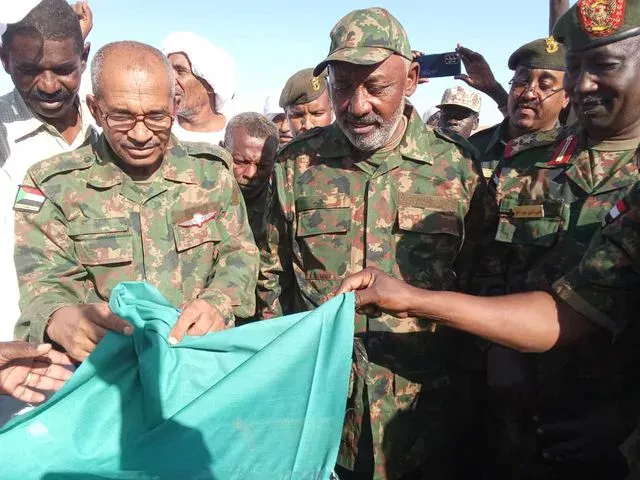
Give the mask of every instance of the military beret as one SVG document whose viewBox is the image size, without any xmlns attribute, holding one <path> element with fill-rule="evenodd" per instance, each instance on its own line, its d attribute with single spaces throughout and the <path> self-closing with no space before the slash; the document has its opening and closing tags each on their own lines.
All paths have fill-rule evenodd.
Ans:
<svg viewBox="0 0 640 480">
<path fill-rule="evenodd" d="M 553 30 L 553 34 L 557 40 L 563 44 L 568 51 L 582 51 L 626 39 L 640 34 L 640 0 L 578 0 L 557 22 Z"/>
<path fill-rule="evenodd" d="M 326 59 L 316 66 L 313 74 L 318 75 L 333 61 L 341 61 L 361 65 L 371 65 L 379 63 L 385 60 L 393 54 L 398 54 L 412 61 L 413 57 L 407 34 L 401 23 L 385 9 L 376 7 L 351 11 L 335 25 L 330 34 L 331 44 L 329 54 Z"/>
<path fill-rule="evenodd" d="M 327 87 L 326 74 L 322 74 L 319 76 L 314 76 L 312 68 L 307 68 L 296 73 L 288 80 L 280 95 L 279 103 L 280 107 L 284 108 L 288 106 L 304 104 L 309 103 L 319 98 L 325 92 Z"/>
<path fill-rule="evenodd" d="M 515 70 L 519 66 L 524 66 L 535 69 L 556 70 L 564 71 L 566 67 L 564 52 L 564 48 L 555 40 L 553 36 L 535 40 L 520 47 L 511 55 L 508 61 L 508 66 L 511 70 Z"/>
</svg>

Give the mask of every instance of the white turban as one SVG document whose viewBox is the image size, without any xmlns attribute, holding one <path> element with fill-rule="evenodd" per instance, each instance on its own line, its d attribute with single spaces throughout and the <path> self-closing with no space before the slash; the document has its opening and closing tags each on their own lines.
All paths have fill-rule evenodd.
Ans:
<svg viewBox="0 0 640 480">
<path fill-rule="evenodd" d="M 192 32 L 173 32 L 165 39 L 162 46 L 163 53 L 167 56 L 174 53 L 184 53 L 188 58 L 191 64 L 193 74 L 205 80 L 213 89 L 215 94 L 216 110 L 221 111 L 225 104 L 232 99 L 235 94 L 236 82 L 236 67 L 235 60 L 223 49 L 214 45 L 205 38 Z"/>
<path fill-rule="evenodd" d="M 0 36 L 6 31 L 7 24 L 17 23 L 26 17 L 42 0 L 15 0 L 13 1 L 5 1 L 3 5 L 0 8 Z"/>
</svg>

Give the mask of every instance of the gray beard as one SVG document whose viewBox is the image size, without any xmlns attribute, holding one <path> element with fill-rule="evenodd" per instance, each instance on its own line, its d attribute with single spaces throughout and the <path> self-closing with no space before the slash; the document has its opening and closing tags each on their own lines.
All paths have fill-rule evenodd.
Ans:
<svg viewBox="0 0 640 480">
<path fill-rule="evenodd" d="M 359 135 L 351 132 L 339 116 L 336 115 L 336 121 L 341 130 L 356 149 L 365 152 L 375 151 L 387 144 L 395 132 L 401 120 L 406 104 L 406 99 L 403 99 L 397 110 L 390 119 L 373 132 L 366 135 Z M 334 112 L 337 112 L 337 107 L 332 100 Z"/>
</svg>

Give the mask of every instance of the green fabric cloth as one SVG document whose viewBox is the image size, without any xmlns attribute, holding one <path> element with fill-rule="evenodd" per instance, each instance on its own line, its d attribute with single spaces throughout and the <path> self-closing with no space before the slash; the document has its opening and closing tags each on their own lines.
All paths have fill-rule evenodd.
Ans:
<svg viewBox="0 0 640 480">
<path fill-rule="evenodd" d="M 312 312 L 252 324 L 201 337 L 186 337 L 178 346 L 170 346 L 166 337 L 180 314 L 153 286 L 138 282 L 118 284 L 109 300 L 112 311 L 136 325 L 132 338 L 109 333 L 61 390 L 42 406 L 10 422 L 0 432 L 0 476 L 3 480 L 92 478 L 143 479 L 323 479 L 329 477 L 337 457 L 345 411 L 353 347 L 354 295 L 338 296 Z"/>
</svg>

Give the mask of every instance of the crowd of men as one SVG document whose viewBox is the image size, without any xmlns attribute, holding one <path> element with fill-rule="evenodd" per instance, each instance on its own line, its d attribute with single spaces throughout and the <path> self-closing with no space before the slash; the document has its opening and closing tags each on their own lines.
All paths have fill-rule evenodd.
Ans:
<svg viewBox="0 0 640 480">
<path fill-rule="evenodd" d="M 640 364 L 640 354 L 633 337 L 640 290 L 640 108 L 640 0 L 550 0 L 552 35 L 518 47 L 507 61 L 514 77 L 505 91 L 479 53 L 457 46 L 467 73 L 457 77 L 469 86 L 447 89 L 438 107 L 421 118 L 409 99 L 423 81 L 404 26 L 384 8 L 350 11 L 331 30 L 329 54 L 321 63 L 291 75 L 278 101 L 268 98 L 263 113 L 245 112 L 228 119 L 222 108 L 233 96 L 233 58 L 192 32 L 169 34 L 161 50 L 138 42 L 120 41 L 103 46 L 91 60 L 91 94 L 79 99 L 80 78 L 88 62 L 92 14 L 86 2 L 71 7 L 63 0 L 41 0 L 3 32 L 0 58 L 16 89 L 0 99 L 1 211 L 5 282 L 2 294 L 5 318 L 0 324 L 0 347 L 0 392 L 28 403 L 40 403 L 70 377 L 70 367 L 85 360 L 109 330 L 130 336 L 133 327 L 108 309 L 109 294 L 120 281 L 146 281 L 182 309 L 168 342 L 312 309 L 339 293 L 355 292 L 357 304 L 352 372 L 336 474 L 342 479 L 635 479 L 640 403 L 633 373 Z M 498 125 L 479 130 L 480 90 L 496 102 L 506 118 Z M 0 402 L 0 413 L 11 411 L 6 399 Z"/>
</svg>

